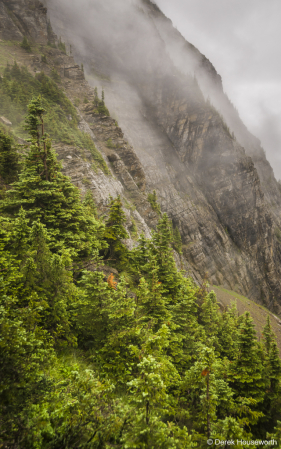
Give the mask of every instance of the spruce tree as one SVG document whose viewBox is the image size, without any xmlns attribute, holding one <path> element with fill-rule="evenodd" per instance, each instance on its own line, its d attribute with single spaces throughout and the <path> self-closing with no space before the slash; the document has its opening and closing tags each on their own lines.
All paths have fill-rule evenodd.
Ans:
<svg viewBox="0 0 281 449">
<path fill-rule="evenodd" d="M 187 431 L 186 427 L 179 427 L 177 422 L 172 417 L 173 414 L 172 399 L 169 394 L 169 388 L 175 385 L 179 382 L 179 377 L 177 372 L 173 365 L 165 354 L 166 349 L 169 345 L 169 330 L 167 325 L 163 325 L 155 334 L 148 328 L 144 330 L 143 339 L 143 343 L 140 348 L 135 345 L 131 345 L 129 349 L 136 357 L 137 361 L 133 369 L 135 373 L 134 377 L 128 384 L 129 393 L 128 398 L 131 411 L 122 435 L 122 441 L 126 447 L 139 448 L 179 449 L 184 448 L 188 449 L 192 447 L 191 438 Z"/>
<path fill-rule="evenodd" d="M 32 100 L 29 106 L 29 111 L 26 121 L 31 143 L 29 151 L 25 158 L 23 169 L 18 181 L 14 183 L 1 207 L 3 211 L 11 216 L 17 217 L 21 207 L 26 211 L 26 216 L 32 222 L 38 220 L 47 227 L 50 238 L 50 248 L 55 251 L 61 251 L 65 245 L 75 257 L 80 259 L 91 255 L 92 250 L 100 247 L 99 238 L 102 234 L 103 228 L 99 222 L 85 210 L 82 204 L 79 190 L 73 185 L 68 177 L 63 175 L 50 141 L 44 130 L 43 110 L 40 97 Z"/>
<path fill-rule="evenodd" d="M 153 193 L 149 193 L 147 199 L 151 206 L 154 211 L 157 212 L 158 215 L 161 216 L 161 210 L 160 206 L 157 201 L 157 194 L 155 190 L 153 190 Z"/>
<path fill-rule="evenodd" d="M 173 246 L 176 251 L 181 255 L 182 255 L 182 241 L 180 232 L 178 228 L 179 227 L 175 227 L 175 229 L 173 229 Z"/>
<path fill-rule="evenodd" d="M 107 256 L 109 260 L 113 262 L 113 265 L 115 265 L 122 269 L 127 263 L 128 252 L 122 240 L 129 237 L 124 225 L 126 221 L 126 217 L 124 212 L 122 208 L 122 202 L 120 196 L 119 196 L 114 199 L 112 197 L 110 200 L 110 206 L 109 216 L 106 222 L 106 226 L 104 236 L 108 245 Z"/>
<path fill-rule="evenodd" d="M 266 392 L 263 403 L 260 405 L 260 409 L 265 414 L 261 421 L 262 423 L 262 427 L 268 432 L 272 432 L 277 423 L 277 421 L 281 419 L 280 407 L 281 403 L 280 399 L 281 387 L 280 383 L 281 377 L 281 362 L 279 356 L 279 351 L 276 342 L 276 338 L 272 330 L 270 320 L 268 315 L 267 322 L 263 330 L 263 353 L 264 375 L 266 386 Z"/>
<path fill-rule="evenodd" d="M 31 52 L 31 46 L 26 36 L 24 36 L 21 44 L 21 47 L 28 52 Z"/>
<path fill-rule="evenodd" d="M 272 329 L 270 320 L 269 315 L 267 317 L 267 321 L 265 327 L 264 327 L 262 336 L 263 342 L 264 347 L 267 354 L 268 355 L 269 355 L 271 347 L 271 345 L 274 339 L 274 335 Z"/>
<path fill-rule="evenodd" d="M 222 358 L 226 357 L 231 361 L 235 358 L 237 349 L 238 333 L 238 314 L 236 304 L 233 304 L 231 308 L 227 309 L 227 311 L 223 312 L 219 321 L 218 334 L 218 342 L 219 346 L 220 354 Z"/>
<path fill-rule="evenodd" d="M 230 374 L 232 378 L 232 384 L 237 396 L 254 399 L 257 403 L 263 400 L 265 392 L 265 383 L 263 373 L 263 367 L 260 357 L 260 353 L 256 338 L 256 334 L 252 318 L 250 316 L 249 312 L 246 312 L 241 321 L 239 328 L 237 347 L 237 354 L 231 366 Z"/>
<path fill-rule="evenodd" d="M 171 296 L 172 298 L 181 282 L 180 278 L 175 262 L 173 255 L 173 251 L 171 247 L 172 239 L 173 239 L 171 223 L 167 215 L 168 214 L 163 214 L 158 223 L 157 228 L 152 237 L 152 252 L 156 257 L 157 264 L 159 268 L 159 281 L 162 282 L 163 286 Z"/>
<path fill-rule="evenodd" d="M 218 349 L 218 336 L 217 338 L 219 328 L 220 316 L 218 312 L 219 310 L 215 293 L 212 290 L 204 299 L 204 301 L 201 307 L 202 310 L 200 316 L 201 321 L 204 325 L 204 329 L 207 337 L 206 344 L 209 345 L 210 343 Z"/>
<path fill-rule="evenodd" d="M 0 182 L 3 182 L 5 184 L 10 184 L 16 181 L 18 177 L 19 169 L 19 156 L 16 150 L 15 144 L 13 138 L 9 135 L 0 129 Z"/>
</svg>

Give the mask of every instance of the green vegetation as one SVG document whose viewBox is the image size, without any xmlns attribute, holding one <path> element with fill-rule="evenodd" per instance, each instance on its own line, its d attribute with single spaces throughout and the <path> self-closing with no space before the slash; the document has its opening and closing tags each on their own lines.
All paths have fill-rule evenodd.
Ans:
<svg viewBox="0 0 281 449">
<path fill-rule="evenodd" d="M 1 183 L 10 184 L 18 179 L 19 165 L 19 154 L 18 154 L 13 136 L 8 134 L 4 127 L 0 127 L 0 177 Z"/>
<path fill-rule="evenodd" d="M 51 71 L 51 75 L 52 81 L 53 79 L 56 83 L 60 83 L 61 82 L 61 78 L 56 69 L 54 68 L 53 67 Z"/>
<path fill-rule="evenodd" d="M 155 190 L 154 189 L 153 193 L 149 193 L 147 199 L 149 203 L 150 203 L 153 210 L 160 216 L 161 214 L 161 209 L 159 203 L 157 201 L 157 195 Z"/>
<path fill-rule="evenodd" d="M 182 247 L 177 227 L 174 231 L 166 213 L 161 216 L 150 240 L 140 235 L 137 246 L 130 251 L 123 242 L 128 237 L 121 197 L 110 198 L 108 215 L 104 222 L 97 217 L 97 210 L 90 190 L 82 201 L 79 191 L 62 172 L 45 129 L 43 100 L 35 97 L 29 105 L 25 123 L 30 139 L 30 145 L 19 166 L 13 138 L 1 130 L 0 174 L 10 185 L 0 203 L 0 447 L 27 449 L 110 449 L 177 449 L 206 448 L 206 439 L 235 440 L 278 439 L 281 433 L 281 363 L 269 318 L 264 329 L 262 342 L 258 342 L 250 313 L 239 316 L 234 306 L 220 314 L 214 291 L 208 293 L 205 285 L 199 287 L 177 270 L 173 256 L 172 244 Z M 157 206 L 156 192 L 152 193 L 151 202 Z M 257 449 L 263 445 L 250 445 Z"/>
<path fill-rule="evenodd" d="M 61 50 L 65 55 L 66 53 L 66 49 L 65 42 L 64 44 L 61 40 L 61 36 L 59 39 L 58 45 L 58 49 Z"/>
<path fill-rule="evenodd" d="M 173 230 L 173 246 L 176 251 L 181 255 L 182 253 L 182 241 L 180 232 L 177 226 Z"/>
<path fill-rule="evenodd" d="M 277 226 L 275 229 L 275 235 L 278 241 L 281 243 L 281 232 L 279 228 Z"/>
<path fill-rule="evenodd" d="M 21 47 L 27 51 L 27 52 L 31 52 L 31 46 L 26 37 L 25 35 L 21 44 Z"/>
<path fill-rule="evenodd" d="M 47 64 L 48 62 L 47 63 L 47 58 L 45 54 L 44 53 L 41 57 L 41 62 Z"/>
<path fill-rule="evenodd" d="M 130 233 L 133 239 L 137 239 L 139 234 L 138 235 L 138 230 L 136 222 L 134 219 L 135 218 L 131 218 L 132 225 L 131 225 L 130 229 Z"/>
<path fill-rule="evenodd" d="M 93 103 L 97 113 L 105 116 L 109 116 L 110 115 L 108 110 L 106 106 L 105 105 L 105 97 L 103 89 L 102 92 L 102 99 L 99 99 L 97 88 L 95 88 L 94 91 L 94 99 Z"/>
<path fill-rule="evenodd" d="M 101 168 L 105 173 L 109 173 L 104 160 L 96 148 L 93 141 L 88 134 L 81 132 L 78 128 L 79 119 L 75 108 L 70 101 L 56 83 L 59 81 L 59 76 L 56 70 L 52 70 L 52 78 L 48 77 L 42 72 L 33 77 L 25 67 L 19 67 L 15 61 L 13 66 L 7 66 L 0 84 L 0 107 L 3 115 L 9 119 L 15 127 L 16 134 L 23 138 L 27 138 L 24 122 L 24 117 L 28 103 L 33 95 L 40 95 L 42 100 L 42 104 L 46 112 L 44 120 L 45 131 L 49 134 L 53 141 L 60 142 L 70 145 L 76 146 L 82 149 L 86 149 L 90 151 L 97 167 Z M 69 120 L 70 115 L 72 119 Z"/>
<path fill-rule="evenodd" d="M 113 148 L 111 149 L 115 148 L 117 147 L 113 144 L 113 143 L 111 138 L 107 140 L 106 145 L 108 148 Z"/>
</svg>

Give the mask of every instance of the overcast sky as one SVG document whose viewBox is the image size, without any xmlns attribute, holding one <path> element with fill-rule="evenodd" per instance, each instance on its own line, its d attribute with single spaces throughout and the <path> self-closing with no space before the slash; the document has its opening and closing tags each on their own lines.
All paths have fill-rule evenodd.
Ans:
<svg viewBox="0 0 281 449">
<path fill-rule="evenodd" d="M 165 14 L 170 19 L 185 38 L 194 45 L 211 61 L 222 78 L 225 91 L 238 110 L 242 119 L 252 133 L 260 138 L 276 175 L 277 179 L 281 179 L 281 0 L 154 0 Z"/>
</svg>

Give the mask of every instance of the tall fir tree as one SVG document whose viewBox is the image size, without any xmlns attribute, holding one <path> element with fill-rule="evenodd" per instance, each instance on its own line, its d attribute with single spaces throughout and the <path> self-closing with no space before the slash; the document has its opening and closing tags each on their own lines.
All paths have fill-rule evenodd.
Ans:
<svg viewBox="0 0 281 449">
<path fill-rule="evenodd" d="M 248 311 L 240 319 L 236 356 L 230 366 L 230 376 L 231 382 L 230 384 L 234 390 L 236 398 L 241 397 L 251 401 L 254 405 L 253 412 L 257 411 L 257 404 L 263 401 L 265 393 L 265 386 L 264 369 L 261 358 L 260 350 L 256 338 L 256 333 L 254 327 L 253 321 Z M 253 413 L 252 418 L 252 423 L 255 424 L 260 414 Z"/>
<path fill-rule="evenodd" d="M 18 177 L 19 169 L 19 156 L 16 149 L 15 143 L 12 137 L 0 129 L 0 182 L 6 184 L 10 184 L 16 181 Z"/>
<path fill-rule="evenodd" d="M 128 252 L 122 240 L 128 238 L 128 234 L 123 224 L 126 222 L 126 217 L 124 212 L 122 208 L 122 202 L 120 196 L 118 196 L 114 199 L 110 198 L 109 212 L 109 216 L 106 222 L 106 226 L 104 236 L 108 246 L 107 254 L 107 258 L 110 259 L 112 264 L 117 266 L 122 269 L 126 264 L 128 256 Z"/>
<path fill-rule="evenodd" d="M 100 247 L 99 235 L 103 234 L 103 225 L 96 220 L 94 216 L 86 213 L 81 200 L 79 190 L 73 185 L 68 177 L 62 174 L 60 165 L 57 161 L 56 155 L 51 146 L 51 142 L 44 131 L 43 109 L 40 97 L 32 100 L 28 108 L 29 112 L 26 121 L 31 143 L 29 151 L 25 159 L 23 169 L 18 181 L 14 183 L 1 207 L 2 211 L 11 216 L 18 216 L 21 206 L 26 212 L 26 216 L 32 222 L 38 220 L 45 225 L 49 232 L 51 249 L 55 251 L 61 251 L 64 245 L 70 249 L 73 256 L 79 259 L 90 256 L 93 250 Z"/>
</svg>

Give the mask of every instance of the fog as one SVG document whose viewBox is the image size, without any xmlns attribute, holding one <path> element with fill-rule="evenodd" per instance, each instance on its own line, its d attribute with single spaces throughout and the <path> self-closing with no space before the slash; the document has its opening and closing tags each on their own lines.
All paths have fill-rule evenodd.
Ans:
<svg viewBox="0 0 281 449">
<path fill-rule="evenodd" d="M 270 0 L 266 2 L 262 0 L 177 0 L 156 0 L 157 4 L 170 19 L 185 38 L 196 46 L 214 65 L 216 69 L 222 77 L 224 89 L 238 110 L 241 117 L 247 126 L 262 142 L 277 178 L 281 178 L 281 34 L 280 20 L 281 12 L 281 2 L 277 0 Z"/>
<path fill-rule="evenodd" d="M 251 132 L 260 138 L 277 177 L 281 177 L 281 134 L 279 125 L 281 116 L 281 85 L 280 76 L 281 63 L 278 56 L 280 48 L 278 14 L 281 8 L 277 0 L 271 0 L 266 4 L 260 0 L 230 0 L 226 2 L 222 0 L 178 0 L 155 0 L 158 5 L 186 39 L 197 47 L 213 64 L 223 79 L 223 88 L 238 110 L 241 117 Z M 51 16 L 56 14 L 57 24 L 61 19 L 60 33 L 67 41 L 75 43 L 76 51 L 74 55 L 77 62 L 86 62 L 86 72 L 101 72 L 103 76 L 110 77 L 128 82 L 128 93 L 127 100 L 132 108 L 136 92 L 130 94 L 129 84 L 140 87 L 159 73 L 174 77 L 169 56 L 180 70 L 193 75 L 198 70 L 198 55 L 192 51 L 182 57 L 181 46 L 167 41 L 166 51 L 162 44 L 164 34 L 148 20 L 142 10 L 145 6 L 141 0 L 45 0 Z M 201 86 L 205 95 L 215 96 L 217 101 L 213 101 L 216 107 L 221 110 L 217 94 L 205 88 L 200 78 Z M 139 109 L 139 101 L 135 104 Z"/>
</svg>

